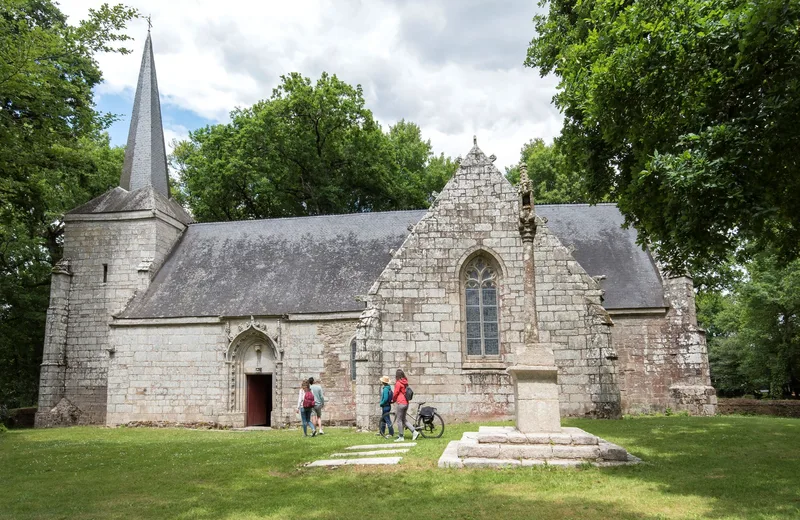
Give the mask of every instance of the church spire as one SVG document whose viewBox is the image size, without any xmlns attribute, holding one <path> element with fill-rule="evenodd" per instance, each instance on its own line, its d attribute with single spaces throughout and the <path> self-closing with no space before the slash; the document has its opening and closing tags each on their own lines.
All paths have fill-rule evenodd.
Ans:
<svg viewBox="0 0 800 520">
<path fill-rule="evenodd" d="M 120 184 L 122 188 L 132 191 L 148 186 L 164 196 L 169 197 L 166 151 L 163 132 L 158 88 L 150 34 L 148 29 L 135 97 Z"/>
</svg>

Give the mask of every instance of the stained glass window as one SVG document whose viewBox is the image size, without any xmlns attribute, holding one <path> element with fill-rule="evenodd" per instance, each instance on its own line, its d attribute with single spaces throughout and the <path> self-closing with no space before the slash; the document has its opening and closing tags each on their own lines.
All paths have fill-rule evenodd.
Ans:
<svg viewBox="0 0 800 520">
<path fill-rule="evenodd" d="M 467 265 L 464 276 L 464 282 L 466 313 L 466 332 L 467 356 L 494 356 L 499 355 L 499 337 L 497 297 L 497 277 L 495 271 L 485 258 L 478 256 Z"/>
</svg>

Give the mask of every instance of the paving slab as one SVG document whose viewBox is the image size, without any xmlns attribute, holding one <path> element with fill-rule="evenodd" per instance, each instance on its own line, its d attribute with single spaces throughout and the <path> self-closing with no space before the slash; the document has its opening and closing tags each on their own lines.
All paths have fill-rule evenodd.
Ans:
<svg viewBox="0 0 800 520">
<path fill-rule="evenodd" d="M 347 458 L 324 460 L 318 460 L 306 465 L 308 467 L 325 467 L 351 465 L 397 465 L 403 457 L 370 457 L 368 458 Z"/>
<path fill-rule="evenodd" d="M 356 452 L 340 453 L 335 453 L 331 454 L 331 457 L 363 457 L 378 456 L 390 454 L 399 454 L 406 453 L 410 451 L 410 449 L 389 449 L 385 450 L 361 451 Z"/>
<path fill-rule="evenodd" d="M 392 449 L 399 448 L 412 447 L 416 446 L 416 443 L 388 443 L 386 444 L 381 444 L 361 445 L 349 447 L 345 448 L 345 450 L 362 450 L 385 449 Z"/>
</svg>

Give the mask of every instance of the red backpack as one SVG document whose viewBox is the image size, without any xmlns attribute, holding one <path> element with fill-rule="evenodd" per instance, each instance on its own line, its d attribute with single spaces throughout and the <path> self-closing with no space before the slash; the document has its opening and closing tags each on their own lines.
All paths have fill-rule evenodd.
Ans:
<svg viewBox="0 0 800 520">
<path fill-rule="evenodd" d="M 315 399 L 313 394 L 310 390 L 305 392 L 302 405 L 305 408 L 309 408 L 313 407 L 315 403 Z"/>
</svg>

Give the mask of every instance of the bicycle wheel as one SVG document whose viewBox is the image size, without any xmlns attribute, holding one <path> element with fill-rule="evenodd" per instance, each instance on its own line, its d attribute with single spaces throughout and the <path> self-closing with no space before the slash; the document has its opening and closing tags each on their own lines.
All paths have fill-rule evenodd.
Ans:
<svg viewBox="0 0 800 520">
<path fill-rule="evenodd" d="M 430 421 L 422 420 L 420 426 L 420 434 L 425 438 L 439 438 L 443 435 L 445 427 L 443 419 L 438 413 L 434 413 Z"/>
<path fill-rule="evenodd" d="M 388 418 L 388 422 L 391 427 L 394 427 L 396 416 L 394 412 L 390 411 L 385 413 L 382 415 L 378 426 L 380 435 L 381 424 L 383 427 L 383 437 L 387 439 L 391 439 L 394 435 L 390 434 L 390 426 L 385 424 L 386 418 Z"/>
</svg>

